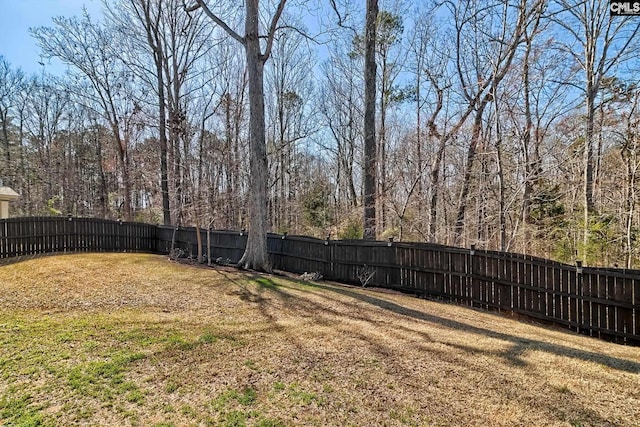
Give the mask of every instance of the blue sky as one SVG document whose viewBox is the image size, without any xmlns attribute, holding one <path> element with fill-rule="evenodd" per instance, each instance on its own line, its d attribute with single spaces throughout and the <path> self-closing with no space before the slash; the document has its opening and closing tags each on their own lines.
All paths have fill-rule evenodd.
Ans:
<svg viewBox="0 0 640 427">
<path fill-rule="evenodd" d="M 52 17 L 80 15 L 84 4 L 92 16 L 99 14 L 102 7 L 102 0 L 0 0 L 0 54 L 15 68 L 21 68 L 26 74 L 39 73 L 43 67 L 37 63 L 41 61 L 39 48 L 29 32 L 29 28 L 52 25 Z M 54 60 L 45 62 L 46 71 L 60 75 L 64 70 L 64 66 Z"/>
</svg>

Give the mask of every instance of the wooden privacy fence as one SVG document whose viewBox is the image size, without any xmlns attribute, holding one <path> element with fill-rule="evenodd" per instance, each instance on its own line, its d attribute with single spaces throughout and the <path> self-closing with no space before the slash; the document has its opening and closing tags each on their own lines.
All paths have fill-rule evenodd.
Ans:
<svg viewBox="0 0 640 427">
<path fill-rule="evenodd" d="M 62 217 L 27 217 L 0 220 L 0 259 L 52 253 L 79 252 L 155 252 L 157 241 L 157 229 L 155 225 L 88 218 Z"/>
<path fill-rule="evenodd" d="M 622 343 L 640 345 L 640 270 L 607 269 L 579 267 L 525 255 L 420 243 L 406 243 L 353 240 L 322 240 L 306 237 L 269 234 L 268 247 L 274 268 L 294 273 L 319 272 L 326 279 L 355 284 L 362 284 L 362 280 L 369 276 L 368 285 L 407 292 L 424 297 L 435 297 L 469 306 L 524 315 L 546 322 L 564 326 L 580 333 Z M 246 234 L 235 231 L 218 231 L 210 233 L 212 257 L 238 261 L 246 244 Z M 176 235 L 176 244 L 194 257 L 197 253 L 196 229 L 182 229 Z M 171 227 L 159 233 L 164 249 L 170 244 Z M 206 231 L 201 231 L 202 242 L 207 243 Z"/>
<path fill-rule="evenodd" d="M 367 285 L 397 290 L 427 297 L 435 297 L 466 305 L 524 315 L 566 327 L 584 334 L 618 342 L 640 345 L 640 270 L 585 268 L 524 255 L 419 243 L 406 243 L 352 240 L 337 241 L 269 234 L 268 246 L 274 268 L 295 273 L 318 272 L 326 279 L 355 284 L 368 277 Z M 172 242 L 188 256 L 197 256 L 197 241 L 195 228 L 181 228 L 83 218 L 47 218 L 0 219 L 0 259 L 45 253 L 87 251 L 134 251 L 169 253 Z M 247 238 L 246 232 L 200 230 L 205 255 L 208 240 L 212 260 L 237 262 L 243 253 Z"/>
</svg>

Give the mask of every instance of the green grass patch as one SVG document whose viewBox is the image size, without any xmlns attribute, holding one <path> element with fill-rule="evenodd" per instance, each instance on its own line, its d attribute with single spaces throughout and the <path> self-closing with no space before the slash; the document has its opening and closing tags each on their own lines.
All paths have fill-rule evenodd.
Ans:
<svg viewBox="0 0 640 427">
<path fill-rule="evenodd" d="M 287 392 L 289 396 L 303 405 L 308 405 L 315 401 L 318 401 L 318 396 L 314 393 L 303 390 L 300 387 L 297 383 L 292 383 L 288 388 Z"/>
<path fill-rule="evenodd" d="M 257 399 L 257 391 L 252 388 L 248 387 L 240 391 L 233 389 L 226 390 L 215 398 L 211 403 L 214 409 L 219 411 L 234 404 L 239 404 L 245 406 L 249 406 L 255 403 Z"/>
<path fill-rule="evenodd" d="M 171 394 L 178 390 L 179 386 L 176 382 L 170 381 L 165 385 L 164 390 L 166 393 Z"/>
<path fill-rule="evenodd" d="M 249 359 L 244 362 L 244 365 L 250 369 L 254 370 L 258 370 L 258 366 L 257 362 L 251 359 Z"/>
<path fill-rule="evenodd" d="M 199 414 L 198 411 L 191 406 L 189 405 L 183 405 L 179 410 L 180 414 L 192 418 L 198 418 Z"/>
<path fill-rule="evenodd" d="M 303 389 L 297 382 L 287 385 L 281 382 L 276 382 L 273 386 L 273 391 L 280 393 L 285 393 L 290 399 L 292 403 L 299 404 L 303 406 L 309 405 L 313 402 L 321 403 L 321 400 L 316 393 L 310 392 Z M 328 389 L 325 385 L 323 389 Z"/>
<path fill-rule="evenodd" d="M 123 340 L 124 332 L 120 328 L 124 325 L 105 315 L 76 316 L 36 315 L 32 313 L 14 313 L 3 316 L 0 331 L 0 339 L 3 343 L 0 353 L 1 377 L 4 382 L 19 384 L 8 388 L 0 397 L 0 424 L 24 426 L 33 425 L 58 425 L 57 417 L 62 416 L 75 422 L 90 419 L 100 407 L 113 407 L 118 400 L 129 404 L 142 405 L 146 394 L 135 382 L 127 379 L 127 375 L 135 363 L 147 357 L 140 342 Z M 52 392 L 64 402 L 54 406 L 54 410 L 48 411 L 47 399 Z"/>
<path fill-rule="evenodd" d="M 257 427 L 285 427 L 286 425 L 285 423 L 277 419 L 266 418 L 262 418 L 254 425 Z"/>
<path fill-rule="evenodd" d="M 258 284 L 260 288 L 272 289 L 276 289 L 279 285 L 273 280 L 270 278 L 264 277 L 260 277 L 253 280 L 256 284 Z"/>
<path fill-rule="evenodd" d="M 13 393 L 8 393 L 7 395 L 0 397 L 0 423 L 3 419 L 8 422 L 8 425 L 12 425 L 28 427 L 45 425 L 45 421 L 43 415 L 38 411 L 41 409 L 33 405 L 33 399 L 30 394 L 18 392 L 13 388 Z"/>
<path fill-rule="evenodd" d="M 208 332 L 200 336 L 199 341 L 200 343 L 207 344 L 215 343 L 220 338 L 212 332 Z"/>
<path fill-rule="evenodd" d="M 140 393 L 136 384 L 125 381 L 125 375 L 129 365 L 146 357 L 143 353 L 130 353 L 124 352 L 115 354 L 106 360 L 92 361 L 80 364 L 72 368 L 67 377 L 69 387 L 78 394 L 93 397 L 105 402 L 111 402 L 115 396 L 133 392 Z M 139 398 L 132 400 L 127 396 L 127 400 L 131 402 Z"/>
</svg>

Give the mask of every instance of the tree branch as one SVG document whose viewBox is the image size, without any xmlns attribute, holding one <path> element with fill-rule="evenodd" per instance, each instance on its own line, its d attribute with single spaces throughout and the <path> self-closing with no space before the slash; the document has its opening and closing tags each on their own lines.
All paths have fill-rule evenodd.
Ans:
<svg viewBox="0 0 640 427">
<path fill-rule="evenodd" d="M 245 38 L 241 36 L 235 31 L 231 28 L 221 19 L 217 15 L 212 12 L 203 0 L 196 0 L 196 4 L 189 6 L 183 3 L 185 11 L 189 13 L 201 8 L 204 12 L 212 21 L 223 29 L 230 36 L 236 40 L 243 45 L 247 44 Z"/>
<path fill-rule="evenodd" d="M 287 0 L 280 0 L 278 4 L 277 10 L 272 18 L 268 34 L 267 35 L 267 42 L 265 52 L 262 56 L 262 60 L 265 61 L 268 59 L 271 53 L 274 37 L 277 29 L 277 25 L 280 18 L 284 10 L 285 5 Z M 200 2 L 201 0 L 197 0 Z"/>
<path fill-rule="evenodd" d="M 349 30 L 355 35 L 359 33 L 359 31 L 354 27 L 346 24 L 347 21 L 348 11 L 346 16 L 343 16 L 338 9 L 338 4 L 337 6 L 336 0 L 330 0 L 330 4 L 338 19 L 338 23 L 337 23 L 340 28 L 348 29 Z"/>
</svg>

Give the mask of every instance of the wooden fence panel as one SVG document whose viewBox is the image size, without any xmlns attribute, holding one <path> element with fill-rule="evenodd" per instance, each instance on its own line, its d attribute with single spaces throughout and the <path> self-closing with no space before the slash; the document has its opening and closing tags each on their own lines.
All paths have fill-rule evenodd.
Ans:
<svg viewBox="0 0 640 427">
<path fill-rule="evenodd" d="M 543 315 L 543 307 L 541 299 L 540 284 L 540 267 L 537 263 L 532 265 L 531 292 L 531 299 L 532 297 L 531 305 L 531 309 L 533 314 L 538 315 Z"/>
<path fill-rule="evenodd" d="M 510 257 L 501 260 L 498 280 L 495 285 L 495 289 L 496 293 L 495 298 L 496 298 L 495 302 L 500 310 L 511 311 L 512 307 L 513 288 L 511 279 L 512 277 L 511 273 L 514 265 L 514 261 L 512 257 Z"/>
<path fill-rule="evenodd" d="M 324 276 L 331 274 L 330 267 L 330 261 L 327 256 L 329 249 L 328 242 L 313 239 L 292 237 L 287 237 L 282 240 L 281 249 L 281 256 L 280 268 L 294 273 L 307 273 L 318 272 Z"/>
<path fill-rule="evenodd" d="M 433 251 L 429 249 L 424 250 L 418 249 L 417 252 L 418 263 L 413 267 L 416 268 L 420 277 L 418 286 L 417 287 L 421 295 L 428 295 L 435 294 L 433 287 L 434 280 L 433 265 Z"/>
<path fill-rule="evenodd" d="M 497 284 L 501 277 L 501 270 L 503 267 L 501 262 L 502 260 L 492 255 L 487 258 L 487 263 L 488 277 L 490 280 L 487 284 L 487 307 L 499 309 L 498 293 L 497 288 Z"/>
<path fill-rule="evenodd" d="M 411 283 L 415 283 L 411 279 L 411 274 L 412 270 L 408 267 L 411 265 L 411 248 L 403 245 L 397 247 L 397 261 L 399 265 L 399 286 L 402 288 L 409 288 Z"/>
<path fill-rule="evenodd" d="M 632 328 L 633 334 L 640 342 L 640 279 L 637 278 L 632 281 L 633 291 L 633 295 L 631 303 L 633 307 L 633 326 Z M 624 280 L 629 280 L 628 278 Z"/>
<path fill-rule="evenodd" d="M 25 234 L 24 230 L 25 221 L 19 221 L 14 224 L 14 243 L 13 245 L 14 249 L 13 253 L 17 256 L 22 256 L 26 253 L 23 251 L 24 245 L 25 247 L 24 240 Z"/>
<path fill-rule="evenodd" d="M 489 309 L 489 298 L 490 284 L 489 279 L 490 269 L 488 261 L 486 254 L 478 254 L 474 257 L 478 258 L 479 261 L 477 265 L 478 269 L 475 273 L 478 283 L 479 292 L 478 297 L 478 306 L 485 309 Z"/>
<path fill-rule="evenodd" d="M 219 237 L 222 244 L 223 251 L 220 251 L 220 257 L 227 258 L 233 263 L 239 262 L 244 252 L 248 236 L 246 232 L 236 233 L 220 233 Z"/>
<path fill-rule="evenodd" d="M 433 250 L 434 260 L 434 270 L 436 271 L 434 274 L 434 290 L 437 295 L 446 295 L 445 280 L 445 275 L 444 271 L 447 271 L 448 261 L 447 252 Z"/>
<path fill-rule="evenodd" d="M 546 270 L 546 281 L 545 279 L 546 286 L 545 286 L 547 298 L 547 314 L 550 318 L 555 319 L 559 318 L 559 300 L 558 289 L 559 271 L 555 266 L 549 265 Z"/>
<path fill-rule="evenodd" d="M 593 302 L 592 298 L 598 295 L 592 295 L 592 288 L 598 286 L 594 286 L 594 282 L 597 282 L 597 276 L 584 272 L 579 278 L 579 291 L 582 297 L 580 300 L 581 313 L 579 321 L 583 327 L 586 327 L 591 335 L 593 334 L 593 328 L 592 330 L 593 322 L 592 314 Z"/>
<path fill-rule="evenodd" d="M 469 263 L 470 269 L 469 273 L 471 282 L 470 290 L 470 294 L 465 302 L 472 306 L 481 306 L 481 279 L 478 277 L 483 273 L 482 268 L 482 263 L 483 259 L 480 255 L 476 253 L 470 257 Z"/>
<path fill-rule="evenodd" d="M 342 280 L 346 283 L 358 283 L 357 280 L 358 280 L 351 265 L 344 264 L 344 262 L 347 258 L 348 254 L 347 255 L 348 246 L 339 242 L 334 243 L 333 258 L 333 266 L 334 280 Z"/>
<path fill-rule="evenodd" d="M 7 243 L 7 237 L 8 239 L 7 230 L 7 222 L 5 219 L 1 219 L 3 220 L 0 220 L 0 259 L 4 258 L 8 258 Z"/>
<path fill-rule="evenodd" d="M 559 297 L 560 314 L 559 318 L 567 325 L 569 324 L 569 315 L 568 292 L 568 269 L 560 268 L 557 274 L 559 275 L 560 279 L 558 286 L 559 290 Z"/>
<path fill-rule="evenodd" d="M 36 254 L 41 254 L 48 253 L 53 251 L 51 247 L 51 235 L 45 222 L 41 219 L 34 219 L 34 228 L 35 238 L 37 243 L 37 247 Z"/>
<path fill-rule="evenodd" d="M 580 283 L 582 280 L 582 275 L 575 272 L 569 272 L 569 321 L 575 331 L 580 331 L 581 321 L 581 312 L 582 300 Z"/>
<path fill-rule="evenodd" d="M 422 250 L 414 247 L 412 256 L 413 262 L 411 266 L 414 273 L 415 283 L 413 287 L 419 295 L 427 295 L 427 289 L 430 278 L 429 272 L 425 269 L 427 268 L 426 261 L 426 253 Z"/>
<path fill-rule="evenodd" d="M 17 224 L 14 220 L 10 222 L 7 222 L 7 257 L 13 257 L 18 256 L 15 246 L 16 242 L 17 230 Z"/>
</svg>

